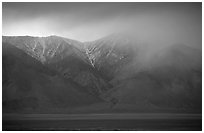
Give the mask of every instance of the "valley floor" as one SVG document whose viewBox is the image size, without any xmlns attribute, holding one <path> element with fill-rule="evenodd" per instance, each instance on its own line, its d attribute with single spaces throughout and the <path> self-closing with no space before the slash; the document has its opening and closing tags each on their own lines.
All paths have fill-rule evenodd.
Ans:
<svg viewBox="0 0 204 133">
<path fill-rule="evenodd" d="M 19 130 L 28 130 L 26 131 L 35 130 L 106 130 L 104 131 L 113 130 L 144 130 L 151 131 L 155 130 L 170 131 L 168 130 L 174 131 L 179 130 L 183 131 L 192 130 L 190 131 L 198 130 L 202 130 L 202 114 L 166 114 L 159 113 L 151 114 L 149 113 L 139 114 L 70 114 L 20 114 L 22 115 L 16 114 L 3 114 L 3 122 L 2 126 L 4 131 Z"/>
</svg>

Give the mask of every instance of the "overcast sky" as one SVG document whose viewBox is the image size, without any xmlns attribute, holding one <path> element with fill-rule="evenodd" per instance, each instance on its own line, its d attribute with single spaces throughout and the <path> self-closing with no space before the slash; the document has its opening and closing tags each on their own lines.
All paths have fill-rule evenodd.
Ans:
<svg viewBox="0 0 204 133">
<path fill-rule="evenodd" d="M 19 35 L 42 36 L 57 35 L 81 41 L 90 41 L 98 39 L 109 34 L 125 30 L 133 31 L 139 38 L 148 39 L 152 38 L 153 39 L 173 40 L 179 43 L 190 43 L 196 45 L 201 45 L 202 37 L 202 10 L 201 3 L 3 3 L 3 35 L 10 35 L 21 36 Z"/>
</svg>

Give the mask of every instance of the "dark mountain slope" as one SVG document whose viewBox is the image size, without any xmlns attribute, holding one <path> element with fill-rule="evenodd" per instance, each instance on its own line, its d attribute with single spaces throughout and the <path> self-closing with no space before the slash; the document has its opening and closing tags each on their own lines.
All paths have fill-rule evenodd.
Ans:
<svg viewBox="0 0 204 133">
<path fill-rule="evenodd" d="M 78 106 L 83 106 L 88 105 L 93 103 L 102 102 L 103 100 L 83 90 L 86 89 L 77 84 L 71 81 L 65 79 L 60 76 L 57 71 L 51 70 L 45 66 L 35 59 L 26 54 L 25 52 L 7 43 L 3 43 L 2 49 L 3 57 L 2 67 L 3 77 L 3 85 L 2 89 L 3 101 L 3 110 L 6 111 L 16 112 L 17 111 L 22 112 L 26 110 L 33 112 L 50 108 L 48 112 L 54 110 L 62 108 L 66 108 Z"/>
</svg>

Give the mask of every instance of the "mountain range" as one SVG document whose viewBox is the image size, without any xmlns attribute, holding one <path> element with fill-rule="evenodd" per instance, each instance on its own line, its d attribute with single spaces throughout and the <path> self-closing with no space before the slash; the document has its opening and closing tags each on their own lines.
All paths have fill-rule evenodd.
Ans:
<svg viewBox="0 0 204 133">
<path fill-rule="evenodd" d="M 3 112 L 10 113 L 57 113 L 106 112 L 198 112 L 202 112 L 202 50 L 198 49 L 182 44 L 163 45 L 165 46 L 142 43 L 133 38 L 121 35 L 112 35 L 90 42 L 81 42 L 57 36 L 40 37 L 22 36 L 2 36 L 2 100 Z"/>
</svg>

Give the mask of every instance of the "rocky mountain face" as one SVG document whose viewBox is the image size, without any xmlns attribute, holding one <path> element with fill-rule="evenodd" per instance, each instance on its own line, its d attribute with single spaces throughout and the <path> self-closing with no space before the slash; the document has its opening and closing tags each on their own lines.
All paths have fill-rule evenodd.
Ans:
<svg viewBox="0 0 204 133">
<path fill-rule="evenodd" d="M 110 85 L 105 81 L 95 69 L 93 69 L 88 59 L 81 43 L 76 41 L 70 40 L 55 36 L 52 36 L 44 38 L 24 36 L 20 37 L 3 37 L 2 51 L 3 55 L 3 105 L 5 105 L 5 109 L 14 109 L 16 110 L 24 108 L 28 108 L 35 109 L 43 107 L 67 107 L 79 105 L 83 106 L 95 103 L 101 102 L 105 102 L 107 100 L 102 97 L 102 93 L 109 88 Z"/>
<path fill-rule="evenodd" d="M 111 110 L 130 110 L 134 111 L 157 110 L 166 110 L 173 109 L 178 110 L 182 109 L 187 110 L 200 111 L 202 107 L 202 70 L 201 51 L 187 46 L 179 44 L 162 47 L 154 47 L 150 44 L 144 44 L 126 36 L 116 35 L 111 35 L 92 42 L 83 43 L 73 40 L 56 36 L 42 37 L 18 36 L 20 37 L 3 37 L 2 51 L 3 55 L 3 108 L 10 111 L 11 109 L 18 110 L 26 109 L 35 110 L 39 109 L 44 110 L 48 108 L 62 108 L 62 109 L 86 106 L 90 106 L 91 110 L 101 103 L 107 103 Z"/>
<path fill-rule="evenodd" d="M 104 77 L 110 80 L 119 72 L 122 67 L 134 59 L 132 58 L 135 57 L 137 53 L 133 48 L 132 50 L 134 43 L 132 42 L 127 42 L 130 40 L 126 39 L 122 39 L 117 36 L 109 36 L 92 42 L 88 43 L 87 43 L 86 47 L 88 56 L 93 66 L 102 73 Z"/>
<path fill-rule="evenodd" d="M 20 49 L 21 49 L 31 56 L 35 58 L 43 63 L 47 63 L 51 61 L 55 63 L 56 59 L 60 60 L 64 58 L 65 55 L 69 53 L 70 54 L 74 53 L 78 56 L 82 58 L 83 58 L 87 57 L 83 55 L 83 49 L 81 49 L 83 44 L 77 41 L 64 38 L 56 36 L 42 37 L 21 36 L 20 36 L 16 37 L 3 37 L 3 42 L 6 42 L 10 44 L 14 45 Z M 66 51 L 69 49 L 71 51 Z"/>
</svg>

